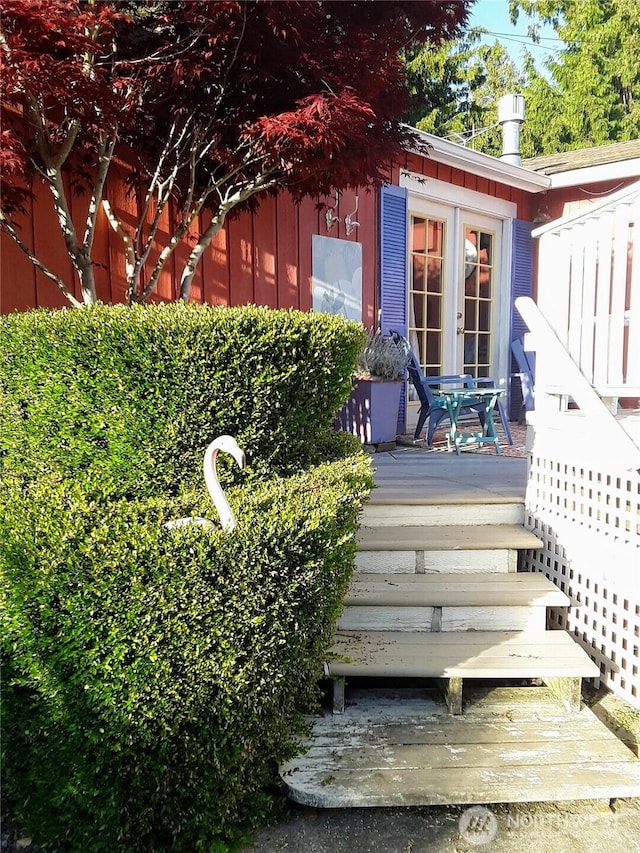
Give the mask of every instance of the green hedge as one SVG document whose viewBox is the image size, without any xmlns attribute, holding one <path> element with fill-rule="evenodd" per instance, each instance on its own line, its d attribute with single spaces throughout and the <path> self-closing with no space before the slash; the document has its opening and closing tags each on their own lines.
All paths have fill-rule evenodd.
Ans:
<svg viewBox="0 0 640 853">
<path fill-rule="evenodd" d="M 363 329 L 338 318 L 262 309 L 213 309 L 188 307 L 96 308 L 12 316 L 0 319 L 0 600 L 2 673 L 2 773 L 14 814 L 43 850 L 73 853 L 214 851 L 241 826 L 260 820 L 268 806 L 267 790 L 278 762 L 293 755 L 303 716 L 317 696 L 317 681 L 352 568 L 357 516 L 371 484 L 370 462 L 352 437 L 331 432 L 334 413 L 346 396 Z M 212 437 L 227 432 L 235 435 L 249 458 L 243 474 L 221 457 L 222 478 L 239 521 L 232 536 L 200 528 L 166 531 L 163 522 L 190 514 L 216 518 L 202 479 L 202 453 Z"/>
<path fill-rule="evenodd" d="M 97 306 L 80 310 L 37 311 L 0 317 L 0 461 L 29 478 L 48 472 L 84 479 L 91 493 L 124 497 L 178 493 L 194 486 L 200 476 L 202 454 L 210 441 L 219 434 L 232 434 L 248 455 L 248 476 L 262 476 L 265 472 L 290 473 L 320 461 L 337 411 L 349 394 L 354 362 L 364 337 L 362 326 L 328 315 L 250 307 L 228 309 L 193 305 Z M 243 475 L 221 456 L 221 480 L 239 482 Z"/>
<path fill-rule="evenodd" d="M 215 839 L 233 832 L 234 827 L 261 816 L 264 791 L 276 762 L 292 755 L 301 728 L 298 713 L 314 700 L 320 668 L 352 569 L 356 518 L 370 483 L 369 461 L 361 454 L 287 478 L 230 490 L 230 499 L 239 517 L 234 535 L 200 529 L 165 531 L 162 523 L 170 518 L 209 513 L 206 493 L 106 503 L 89 499 L 75 483 L 5 484 L 0 503 L 0 559 L 3 581 L 3 772 L 18 815 L 40 843 L 62 851 L 174 851 L 211 850 Z"/>
</svg>

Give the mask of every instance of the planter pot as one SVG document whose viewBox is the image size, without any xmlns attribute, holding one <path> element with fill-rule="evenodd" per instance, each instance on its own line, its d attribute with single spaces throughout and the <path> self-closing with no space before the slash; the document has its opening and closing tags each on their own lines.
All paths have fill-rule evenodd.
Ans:
<svg viewBox="0 0 640 853">
<path fill-rule="evenodd" d="M 378 444 L 395 441 L 397 432 L 397 424 L 402 381 L 378 381 L 361 379 L 357 381 L 349 399 L 338 416 L 340 428 L 357 436 L 363 444 Z"/>
</svg>

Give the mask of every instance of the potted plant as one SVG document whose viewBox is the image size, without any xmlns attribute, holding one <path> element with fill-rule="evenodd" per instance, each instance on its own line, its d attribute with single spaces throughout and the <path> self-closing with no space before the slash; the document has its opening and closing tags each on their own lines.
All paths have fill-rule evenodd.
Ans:
<svg viewBox="0 0 640 853">
<path fill-rule="evenodd" d="M 365 343 L 357 358 L 354 376 L 354 386 L 349 399 L 342 410 L 339 418 L 342 429 L 353 433 L 365 444 L 377 445 L 395 442 L 396 437 L 399 406 L 404 370 L 408 362 L 408 355 L 390 338 L 385 338 L 379 330 L 368 330 Z"/>
</svg>

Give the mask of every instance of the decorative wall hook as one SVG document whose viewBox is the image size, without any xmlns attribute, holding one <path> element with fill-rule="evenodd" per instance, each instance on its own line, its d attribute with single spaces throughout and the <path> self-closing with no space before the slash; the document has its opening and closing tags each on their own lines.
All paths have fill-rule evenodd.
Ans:
<svg viewBox="0 0 640 853">
<path fill-rule="evenodd" d="M 356 194 L 355 201 L 355 208 L 353 212 L 346 215 L 344 220 L 345 226 L 345 232 L 348 237 L 352 231 L 360 226 L 360 223 L 356 221 L 353 217 L 357 214 L 359 203 L 359 198 Z"/>
<path fill-rule="evenodd" d="M 326 227 L 327 231 L 330 231 L 335 223 L 341 221 L 340 217 L 334 212 L 338 209 L 339 201 L 339 194 L 337 189 L 335 192 L 335 202 L 333 206 L 327 208 L 325 215 Z"/>
</svg>

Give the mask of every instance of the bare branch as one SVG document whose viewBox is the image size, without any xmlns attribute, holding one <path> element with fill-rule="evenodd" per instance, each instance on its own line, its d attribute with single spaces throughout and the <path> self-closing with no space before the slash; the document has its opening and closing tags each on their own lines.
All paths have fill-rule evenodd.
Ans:
<svg viewBox="0 0 640 853">
<path fill-rule="evenodd" d="M 226 88 L 230 73 L 237 59 L 245 33 L 247 24 L 247 9 L 246 4 L 242 4 L 242 9 L 243 19 L 241 31 L 239 35 L 234 53 L 225 70 L 223 81 L 219 87 L 219 94 L 217 106 L 219 105 L 222 95 Z"/>
<path fill-rule="evenodd" d="M 103 209 L 112 228 L 122 239 L 124 245 L 125 259 L 125 273 L 128 283 L 131 279 L 135 266 L 135 256 L 132 238 L 122 222 L 117 216 L 111 207 L 107 199 L 103 199 L 102 202 Z"/>
<path fill-rule="evenodd" d="M 158 160 L 154 173 L 148 184 L 142 208 L 140 212 L 134 240 L 136 252 L 139 252 L 140 242 L 141 237 L 148 210 L 152 199 L 156 192 L 156 188 L 161 182 L 161 175 L 164 164 L 169 154 L 173 147 L 171 140 L 176 126 L 174 121 L 170 128 L 168 136 Z"/>
<path fill-rule="evenodd" d="M 70 122 L 63 142 L 56 152 L 53 151 L 43 112 L 39 103 L 32 93 L 26 91 L 25 98 L 27 103 L 29 118 L 36 130 L 35 136 L 38 152 L 46 168 L 59 170 L 68 158 L 80 128 L 80 123 L 76 120 Z"/>
<path fill-rule="evenodd" d="M 100 200 L 101 200 L 108 171 L 113 155 L 114 150 L 117 139 L 116 132 L 112 137 L 106 141 L 104 136 L 100 143 L 97 173 L 90 199 L 89 204 L 83 240 L 83 246 L 86 252 L 90 253 L 92 248 L 95 235 L 95 229 Z"/>
<path fill-rule="evenodd" d="M 78 120 L 73 120 L 69 125 L 64 142 L 60 146 L 55 156 L 50 158 L 50 165 L 59 170 L 66 161 L 70 154 L 81 126 Z"/>
<path fill-rule="evenodd" d="M 213 216 L 208 227 L 201 235 L 191 252 L 181 275 L 180 290 L 180 300 L 188 301 L 192 282 L 196 269 L 202 256 L 214 237 L 222 227 L 229 212 L 237 205 L 247 200 L 257 193 L 266 191 L 276 186 L 276 180 L 274 176 L 277 170 L 273 168 L 245 185 L 236 188 L 235 192 L 229 192 L 225 198 L 224 202 Z"/>
<path fill-rule="evenodd" d="M 155 289 L 157 285 L 159 277 L 167 262 L 188 231 L 188 226 L 181 224 L 174 232 L 169 243 L 167 243 L 161 252 L 150 276 L 146 287 L 142 293 L 133 297 L 133 301 L 140 302 L 144 302 Z"/>
<path fill-rule="evenodd" d="M 149 232 L 147 239 L 141 252 L 136 252 L 136 258 L 130 290 L 132 294 L 135 288 L 135 284 L 138 280 L 141 272 L 150 254 L 159 226 L 162 214 L 169 200 L 169 194 L 165 193 L 157 202 L 152 221 L 148 224 Z M 138 225 L 137 232 L 144 226 L 144 222 L 140 220 Z"/>
<path fill-rule="evenodd" d="M 196 45 L 198 40 L 203 35 L 204 29 L 197 30 L 191 39 L 184 41 L 184 46 L 180 46 L 180 41 L 174 47 L 172 44 L 172 52 L 167 54 L 164 47 L 152 54 L 136 59 L 128 59 L 125 64 L 129 66 L 134 66 L 151 62 L 175 62 L 178 57 L 192 49 Z"/>
<path fill-rule="evenodd" d="M 183 126 L 177 139 L 169 146 L 176 127 L 174 123 L 162 153 L 163 162 L 172 153 L 175 158 L 173 166 L 163 181 L 160 179 L 161 163 L 157 168 L 138 222 L 136 233 L 136 261 L 131 288 L 131 293 L 148 258 L 154 243 L 163 213 L 170 199 L 180 172 L 186 165 L 189 173 L 186 195 L 180 211 L 180 221 L 169 243 L 161 252 L 143 294 L 134 297 L 136 301 L 144 301 L 153 290 L 164 265 L 188 230 L 211 191 L 206 189 L 193 205 L 196 182 L 196 167 L 210 149 L 212 142 L 201 144 L 210 126 L 210 122 L 198 129 L 194 128 L 192 132 L 197 137 L 190 146 L 185 160 L 181 153 L 193 122 L 191 115 Z M 152 183 L 155 182 L 156 205 L 153 220 L 149 223 L 145 222 L 151 200 Z M 149 232 L 143 248 L 140 248 L 140 235 L 145 225 Z"/>
<path fill-rule="evenodd" d="M 49 187 L 53 200 L 55 212 L 63 234 L 64 241 L 70 256 L 75 265 L 74 259 L 78 254 L 80 250 L 77 234 L 70 212 L 67 200 L 62 177 L 60 170 L 54 167 L 47 167 L 44 171 L 44 175 Z"/>
</svg>

